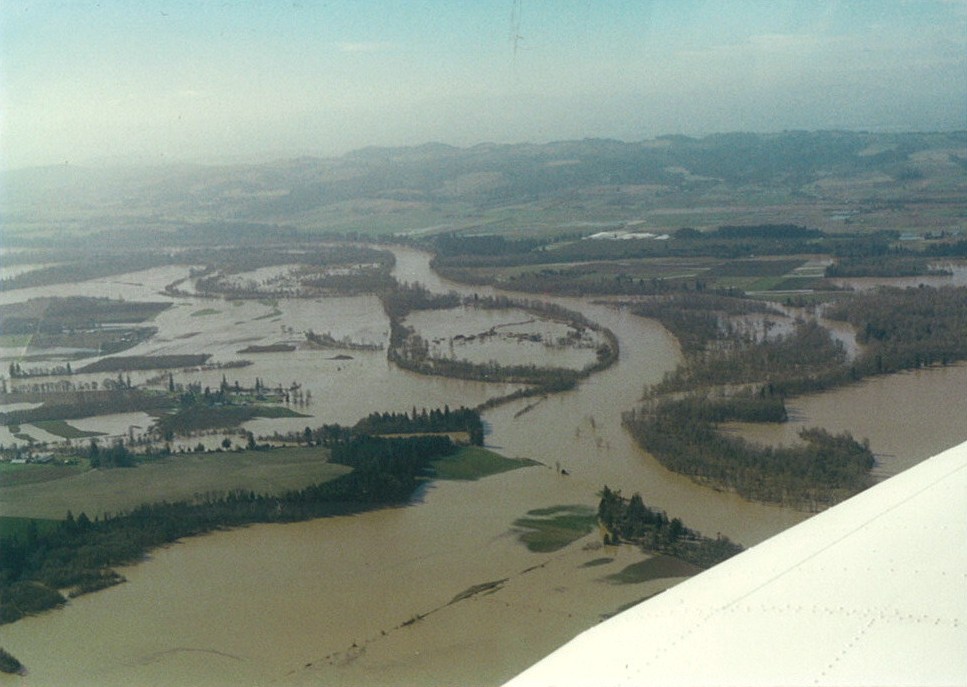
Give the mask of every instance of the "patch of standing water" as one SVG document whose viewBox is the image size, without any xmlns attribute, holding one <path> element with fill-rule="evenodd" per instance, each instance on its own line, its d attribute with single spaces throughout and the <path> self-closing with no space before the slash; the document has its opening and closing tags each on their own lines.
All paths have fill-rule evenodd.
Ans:
<svg viewBox="0 0 967 687">
<path fill-rule="evenodd" d="M 160 302 L 171 299 L 161 294 L 166 284 L 187 277 L 189 268 L 184 266 L 167 266 L 80 282 L 0 291 L 0 304 L 14 303 L 41 297 L 85 296 L 117 299 Z"/>
<path fill-rule="evenodd" d="M 798 432 L 807 427 L 822 427 L 834 433 L 849 432 L 858 440 L 868 439 L 877 461 L 873 474 L 876 479 L 885 479 L 967 439 L 967 363 L 904 372 L 882 377 L 873 377 L 853 385 L 790 399 L 787 403 L 791 420 L 780 424 L 729 423 L 726 428 L 756 442 L 772 445 L 800 443 Z"/>
</svg>

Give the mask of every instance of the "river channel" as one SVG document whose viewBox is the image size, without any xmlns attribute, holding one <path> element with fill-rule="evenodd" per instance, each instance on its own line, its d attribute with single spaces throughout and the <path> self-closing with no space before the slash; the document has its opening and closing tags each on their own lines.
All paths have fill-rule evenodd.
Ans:
<svg viewBox="0 0 967 687">
<path fill-rule="evenodd" d="M 129 583 L 71 601 L 67 608 L 0 627 L 0 643 L 31 670 L 27 678 L 1 677 L 0 685 L 253 685 L 498 684 L 619 607 L 660 591 L 679 578 L 656 563 L 652 580 L 620 585 L 608 576 L 647 558 L 630 547 L 601 547 L 596 532 L 554 554 L 533 553 L 520 543 L 512 522 L 531 510 L 567 504 L 594 506 L 602 485 L 642 494 L 645 502 L 712 536 L 717 532 L 750 546 L 808 517 L 793 510 L 755 504 L 698 486 L 665 470 L 638 448 L 621 428 L 619 415 L 635 405 L 645 385 L 657 381 L 681 359 L 675 340 L 659 324 L 608 306 L 576 299 L 554 299 L 612 330 L 621 342 L 619 363 L 567 393 L 505 405 L 485 413 L 488 446 L 506 455 L 526 457 L 543 463 L 472 482 L 434 482 L 408 507 L 288 525 L 257 526 L 190 539 L 153 552 L 145 562 L 122 570 Z M 421 377 L 390 367 L 383 353 L 372 352 L 338 363 L 307 359 L 284 373 L 315 387 L 311 414 L 328 422 L 350 422 L 373 410 L 407 410 L 412 406 L 473 405 L 506 386 Z M 434 291 L 489 292 L 443 281 L 430 270 L 426 253 L 397 248 L 397 279 L 421 282 Z M 387 325 L 377 306 L 360 302 L 345 306 L 347 319 L 334 334 L 379 339 Z M 946 383 L 915 385 L 915 393 L 934 398 L 951 393 L 963 372 Z M 280 321 L 270 325 L 281 334 L 295 311 L 280 303 Z M 963 439 L 960 428 L 942 427 L 945 447 Z M 171 336 L 167 344 L 172 352 L 202 344 Z M 238 320 L 248 306 L 211 305 Z M 182 301 L 180 317 L 188 318 L 202 306 Z M 454 600 L 471 587 L 494 582 L 486 591 Z M 868 425 L 870 441 L 877 452 L 878 428 Z M 904 392 L 901 397 L 911 408 L 924 405 Z M 861 393 L 848 402 L 860 406 L 870 399 Z M 886 425 L 893 410 L 886 410 L 877 417 Z M 803 404 L 800 417 L 817 411 Z"/>
</svg>

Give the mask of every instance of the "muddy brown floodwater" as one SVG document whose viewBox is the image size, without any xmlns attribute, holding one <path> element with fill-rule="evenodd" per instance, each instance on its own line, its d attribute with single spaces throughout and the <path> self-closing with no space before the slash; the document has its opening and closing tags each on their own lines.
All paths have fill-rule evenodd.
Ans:
<svg viewBox="0 0 967 687">
<path fill-rule="evenodd" d="M 796 511 L 746 502 L 736 496 L 708 490 L 665 470 L 636 446 L 620 426 L 620 414 L 635 405 L 645 384 L 657 381 L 680 360 L 676 342 L 660 325 L 613 308 L 574 299 L 554 299 L 613 330 L 621 344 L 620 362 L 567 393 L 502 406 L 486 413 L 488 445 L 506 455 L 531 458 L 544 463 L 473 482 L 432 482 L 409 507 L 294 524 L 257 526 L 190 539 L 153 552 L 145 563 L 122 570 L 129 583 L 71 601 L 67 608 L 2 627 L 2 645 L 31 669 L 25 685 L 259 685 L 498 684 L 619 607 L 652 595 L 678 580 L 658 565 L 653 579 L 621 585 L 607 578 L 646 557 L 632 547 L 602 547 L 596 532 L 555 553 L 532 553 L 519 542 L 512 522 L 532 509 L 565 504 L 596 505 L 596 494 L 605 484 L 629 494 L 638 490 L 649 505 L 663 509 L 709 535 L 720 532 L 749 546 L 807 517 Z M 344 381 L 322 379 L 342 374 L 307 355 L 292 373 L 320 389 L 311 415 L 331 421 L 349 422 L 372 410 L 407 410 L 411 405 L 472 404 L 500 387 L 421 377 L 390 368 L 382 354 L 356 355 Z M 933 373 L 898 377 L 889 403 L 877 381 L 837 392 L 832 406 L 849 403 L 860 418 L 875 396 L 886 404 L 923 404 L 924 396 L 946 405 L 966 368 L 950 368 Z M 444 281 L 430 271 L 426 254 L 400 248 L 396 272 L 401 280 L 423 282 L 434 291 L 474 291 Z M 917 459 L 959 441 L 963 429 L 938 425 L 930 451 L 916 451 Z M 869 436 L 874 450 L 893 429 L 874 426 L 888 417 L 877 409 L 858 436 Z M 354 332 L 380 333 L 386 325 L 376 307 L 370 322 L 354 324 Z M 807 398 L 796 405 L 801 416 L 828 420 Z M 0 685 L 15 684 L 21 678 L 0 678 Z M 570 473 L 563 477 L 554 470 L 558 464 Z M 478 594 L 462 594 L 481 584 Z"/>
<path fill-rule="evenodd" d="M 781 424 L 758 424 L 730 423 L 727 427 L 754 441 L 773 445 L 798 443 L 798 432 L 807 427 L 822 427 L 836 433 L 848 431 L 858 440 L 869 438 L 877 461 L 872 474 L 879 480 L 896 474 L 946 449 L 967 438 L 967 364 L 905 372 L 866 380 L 854 385 L 819 394 L 813 394 L 793 399 L 787 403 L 790 420 Z"/>
</svg>

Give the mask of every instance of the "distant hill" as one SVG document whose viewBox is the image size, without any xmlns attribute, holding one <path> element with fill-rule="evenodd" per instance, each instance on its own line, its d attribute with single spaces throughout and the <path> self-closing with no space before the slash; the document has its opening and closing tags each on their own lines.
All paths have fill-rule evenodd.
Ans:
<svg viewBox="0 0 967 687">
<path fill-rule="evenodd" d="M 716 211 L 729 224 L 758 209 L 757 220 L 791 220 L 810 225 L 844 222 L 860 226 L 913 221 L 916 215 L 902 209 L 911 204 L 931 210 L 916 216 L 933 228 L 962 228 L 967 200 L 967 132 L 886 134 L 838 131 L 794 131 L 775 134 L 734 133 L 695 138 L 671 135 L 634 143 L 599 139 L 511 145 L 483 144 L 463 149 L 435 142 L 413 147 L 361 149 L 333 159 L 306 157 L 255 165 L 86 168 L 67 166 L 16 170 L 0 174 L 0 220 L 13 229 L 25 229 L 40 222 L 71 222 L 75 230 L 115 228 L 125 224 L 231 221 L 285 225 L 320 231 L 429 232 L 438 230 L 565 231 L 575 227 L 644 221 L 666 228 L 714 226 Z M 781 216 L 778 206 L 786 206 L 795 216 Z M 894 216 L 885 218 L 884 206 L 891 206 Z"/>
</svg>

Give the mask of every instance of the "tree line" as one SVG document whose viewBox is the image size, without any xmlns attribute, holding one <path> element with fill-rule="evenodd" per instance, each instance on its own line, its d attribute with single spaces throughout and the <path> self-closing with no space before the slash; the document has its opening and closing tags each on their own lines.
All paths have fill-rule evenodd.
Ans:
<svg viewBox="0 0 967 687">
<path fill-rule="evenodd" d="M 639 301 L 630 305 L 631 312 L 639 316 L 656 319 L 676 337 L 686 357 L 691 357 L 705 352 L 711 343 L 721 338 L 723 331 L 720 324 L 724 317 L 751 314 L 781 314 L 768 303 L 718 293 L 700 292 L 683 292 Z"/>
<path fill-rule="evenodd" d="M 423 374 L 493 382 L 512 382 L 533 385 L 530 389 L 515 393 L 498 401 L 508 400 L 530 395 L 540 395 L 572 389 L 580 380 L 608 367 L 616 361 L 619 353 L 617 337 L 611 331 L 596 324 L 581 314 L 551 303 L 536 300 L 522 301 L 503 296 L 480 296 L 476 294 L 462 298 L 454 292 L 446 294 L 434 294 L 421 284 L 404 283 L 381 295 L 384 310 L 390 319 L 390 342 L 387 354 L 388 359 L 400 367 Z M 496 362 L 476 363 L 465 360 L 430 357 L 428 343 L 403 321 L 411 311 L 454 308 L 461 305 L 485 309 L 520 309 L 533 314 L 567 322 L 571 327 L 590 329 L 600 334 L 606 340 L 596 349 L 596 360 L 580 370 L 558 367 L 543 367 L 535 365 L 502 365 Z"/>
<path fill-rule="evenodd" d="M 396 282 L 393 287 L 381 293 L 380 298 L 384 311 L 391 321 L 401 321 L 411 312 L 421 310 L 431 310 L 455 308 L 464 302 L 456 292 L 451 291 L 446 294 L 433 293 L 421 283 Z"/>
<path fill-rule="evenodd" d="M 373 435 L 386 434 L 400 434 L 466 432 L 469 436 L 471 445 L 483 446 L 484 436 L 483 423 L 479 412 L 462 406 L 453 411 L 446 404 L 443 409 L 433 409 L 428 412 L 424 407 L 420 413 L 413 406 L 411 414 L 401 413 L 374 412 L 357 422 L 352 429 L 356 433 Z"/>
<path fill-rule="evenodd" d="M 849 361 L 841 344 L 815 320 L 797 321 L 792 332 L 780 337 L 757 337 L 731 325 L 728 317 L 747 308 L 754 313 L 765 307 L 711 293 L 655 299 L 634 306 L 633 313 L 657 318 L 681 340 L 686 361 L 647 392 L 647 403 L 624 416 L 624 422 L 638 442 L 667 467 L 713 486 L 733 490 L 747 498 L 782 503 L 813 509 L 831 504 L 870 485 L 869 471 L 874 462 L 868 446 L 847 435 L 834 437 L 819 430 L 803 431 L 804 446 L 768 448 L 717 432 L 716 424 L 730 420 L 777 422 L 785 421 L 785 397 L 832 388 L 874 375 L 967 359 L 967 287 L 886 288 L 846 296 L 826 308 L 826 317 L 851 323 L 863 350 Z M 721 397 L 711 398 L 714 389 Z"/>
<path fill-rule="evenodd" d="M 0 672 L 11 674 L 19 674 L 24 671 L 24 667 L 18 659 L 1 647 L 0 648 Z"/>
<path fill-rule="evenodd" d="M 606 544 L 629 543 L 639 544 L 645 551 L 673 556 L 699 567 L 709 568 L 743 551 L 742 547 L 719 534 L 713 539 L 687 527 L 677 518 L 669 519 L 665 512 L 652 509 L 646 506 L 638 492 L 627 499 L 622 497 L 620 491 L 613 491 L 606 484 L 601 491 L 597 514 L 598 521 L 604 530 Z"/>
<path fill-rule="evenodd" d="M 763 224 L 738 226 L 722 226 L 704 233 L 685 226 L 672 233 L 670 240 L 636 239 L 620 240 L 582 240 L 582 235 L 563 234 L 553 238 L 510 240 L 497 235 L 476 237 L 463 248 L 455 236 L 438 237 L 431 246 L 437 252 L 430 265 L 443 276 L 469 284 L 494 285 L 523 292 L 586 296 L 590 294 L 647 295 L 715 289 L 719 277 L 731 276 L 738 269 L 743 277 L 778 269 L 808 255 L 828 255 L 837 260 L 825 270 L 825 277 L 866 276 L 906 276 L 944 273 L 929 265 L 941 258 L 967 257 L 967 241 L 943 238 L 915 246 L 901 244 L 899 231 L 826 234 L 820 230 L 792 224 Z M 698 276 L 644 277 L 615 273 L 607 267 L 616 261 L 663 259 L 671 258 L 712 258 L 725 262 Z M 830 290 L 832 284 L 817 278 L 800 278 L 792 285 L 773 284 L 772 289 L 802 288 L 805 280 L 812 289 Z M 511 267 L 525 268 L 500 278 L 494 271 Z M 788 260 L 762 260 L 762 256 L 790 256 Z"/>
<path fill-rule="evenodd" d="M 318 334 L 311 329 L 304 333 L 307 341 L 318 346 L 325 348 L 362 351 L 378 351 L 384 348 L 383 343 L 368 343 L 354 342 L 347 337 L 337 341 L 329 332 Z"/>
<path fill-rule="evenodd" d="M 842 343 L 832 337 L 829 331 L 812 319 L 798 324 L 790 334 L 772 339 L 765 338 L 750 342 L 743 332 L 718 326 L 718 335 L 713 340 L 717 346 L 691 356 L 684 365 L 679 366 L 654 387 L 653 393 L 665 393 L 721 385 L 765 383 L 787 396 L 823 388 L 845 373 L 846 353 Z"/>
<path fill-rule="evenodd" d="M 95 439 L 91 439 L 86 454 L 88 460 L 91 468 L 109 468 L 134 467 L 135 463 L 135 457 L 128 448 L 126 448 L 120 440 L 116 441 L 106 448 L 101 448 Z"/>
<path fill-rule="evenodd" d="M 726 421 L 783 421 L 786 411 L 781 400 L 762 394 L 745 398 L 716 400 L 692 397 L 681 400 L 666 399 L 655 401 L 624 414 L 623 423 L 638 443 L 667 468 L 714 487 L 733 491 L 751 500 L 779 503 L 813 511 L 833 504 L 866 488 L 872 483 L 869 473 L 875 462 L 867 442 L 859 443 L 848 433 L 834 435 L 817 428 L 804 429 L 800 434 L 803 445 L 774 447 L 760 445 L 717 431 L 716 424 Z"/>
<path fill-rule="evenodd" d="M 904 289 L 885 287 L 873 291 L 848 294 L 826 308 L 825 317 L 850 323 L 863 350 L 849 362 L 842 344 L 815 320 L 798 321 L 789 335 L 757 339 L 728 322 L 729 315 L 770 312 L 769 306 L 758 302 L 714 294 L 680 295 L 633 304 L 633 313 L 657 319 L 679 339 L 687 360 L 651 390 L 654 394 L 718 385 L 743 384 L 765 384 L 772 393 L 788 396 L 828 389 L 879 374 L 967 360 L 967 287 L 924 287 Z"/>
<path fill-rule="evenodd" d="M 112 567 L 139 561 L 149 549 L 174 541 L 222 528 L 269 522 L 293 522 L 405 503 L 425 479 L 432 460 L 454 454 L 458 448 L 445 434 L 396 438 L 348 434 L 332 446 L 331 461 L 351 466 L 354 470 L 332 480 L 275 495 L 238 490 L 221 495 L 211 493 L 193 501 L 147 504 L 124 513 L 90 519 L 84 512 L 75 518 L 71 513 L 56 527 L 41 531 L 33 521 L 24 533 L 0 539 L 0 623 L 12 622 L 27 615 L 63 605 L 67 600 L 59 590 L 69 588 L 72 595 L 87 593 L 124 580 Z"/>
<path fill-rule="evenodd" d="M 945 365 L 960 360 L 967 360 L 967 287 L 944 286 L 937 288 L 924 286 L 917 288 L 881 288 L 871 292 L 860 293 L 833 305 L 825 312 L 828 318 L 849 322 L 856 331 L 857 341 L 865 346 L 863 354 L 853 365 L 852 376 L 856 377 L 918 368 L 935 364 Z"/>
<path fill-rule="evenodd" d="M 509 240 L 495 235 L 459 238 L 467 244 L 461 248 L 455 239 L 445 236 L 436 238 L 432 246 L 436 254 L 430 266 L 444 273 L 453 268 L 502 267 L 583 262 L 591 260 L 607 261 L 659 257 L 694 257 L 699 255 L 730 259 L 755 255 L 790 255 L 828 252 L 831 240 L 838 240 L 817 229 L 785 224 L 765 224 L 744 226 L 723 226 L 709 232 L 702 232 L 689 228 L 678 229 L 671 240 L 659 241 L 647 238 L 616 241 L 602 240 L 582 240 L 582 235 L 564 235 L 542 241 L 534 239 Z M 477 245 L 485 249 L 478 251 L 472 249 Z"/>
</svg>

